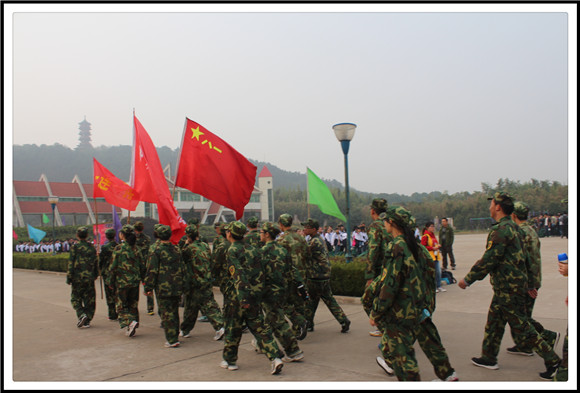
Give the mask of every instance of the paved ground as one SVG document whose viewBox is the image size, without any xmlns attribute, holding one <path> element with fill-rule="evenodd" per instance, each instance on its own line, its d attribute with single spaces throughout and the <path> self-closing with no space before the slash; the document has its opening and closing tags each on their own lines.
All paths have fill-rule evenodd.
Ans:
<svg viewBox="0 0 580 393">
<path fill-rule="evenodd" d="M 198 322 L 191 338 L 182 339 L 182 347 L 174 349 L 163 348 L 165 340 L 158 315 L 147 316 L 144 297 L 140 300 L 141 325 L 135 338 L 128 338 L 120 330 L 117 323 L 106 320 L 106 305 L 97 288 L 98 299 L 96 316 L 90 329 L 77 329 L 75 314 L 70 304 L 70 287 L 66 285 L 63 274 L 13 269 L 12 304 L 5 304 L 5 387 L 19 389 L 113 389 L 139 388 L 144 389 L 266 389 L 329 389 L 389 389 L 388 382 L 396 382 L 395 378 L 387 376 L 376 364 L 378 338 L 368 336 L 371 328 L 358 298 L 337 297 L 352 322 L 350 333 L 340 334 L 340 326 L 321 303 L 315 319 L 315 328 L 300 345 L 305 354 L 304 362 L 287 364 L 280 375 L 270 376 L 268 358 L 254 352 L 250 344 L 251 334 L 244 334 L 239 351 L 238 371 L 228 371 L 219 367 L 223 343 L 212 341 L 213 331 L 209 323 Z M 447 292 L 437 295 L 437 308 L 434 319 L 451 360 L 463 384 L 445 385 L 447 389 L 464 388 L 480 388 L 490 381 L 511 381 L 507 388 L 547 388 L 537 375 L 545 369 L 541 358 L 536 355 L 528 358 L 507 354 L 504 349 L 514 344 L 506 332 L 499 357 L 500 370 L 494 371 L 472 366 L 470 358 L 479 354 L 487 311 L 492 294 L 488 278 L 465 290 L 453 285 L 447 287 Z M 543 284 L 534 312 L 535 318 L 548 328 L 565 334 L 569 311 L 564 302 L 568 288 L 568 280 L 557 273 L 557 254 L 567 251 L 568 239 L 544 238 L 542 242 L 543 270 Z M 485 235 L 457 235 L 455 250 L 458 266 L 454 276 L 461 278 L 481 255 L 485 246 Z M 416 347 L 422 379 L 426 382 L 436 378 L 430 364 L 418 346 Z M 553 384 L 550 388 L 570 388 L 577 383 L 575 374 L 570 384 Z M 561 354 L 563 340 L 559 341 L 556 353 Z M 429 384 L 430 388 L 444 388 L 439 384 Z M 216 299 L 221 305 L 221 295 L 216 291 Z M 126 384 L 144 381 L 148 384 Z M 273 385 L 263 382 L 278 382 Z M 401 388 L 418 385 L 409 384 Z"/>
</svg>

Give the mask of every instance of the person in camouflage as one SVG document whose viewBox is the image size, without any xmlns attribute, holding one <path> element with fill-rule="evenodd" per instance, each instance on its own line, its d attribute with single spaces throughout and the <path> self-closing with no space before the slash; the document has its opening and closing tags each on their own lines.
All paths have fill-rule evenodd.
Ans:
<svg viewBox="0 0 580 393">
<path fill-rule="evenodd" d="M 264 244 L 261 239 L 261 237 L 257 227 L 259 221 L 257 217 L 250 217 L 247 222 L 248 233 L 245 235 L 244 240 L 246 242 L 257 248 L 263 248 Z"/>
<path fill-rule="evenodd" d="M 109 272 L 112 259 L 112 255 L 115 248 L 118 244 L 115 240 L 116 232 L 114 228 L 110 228 L 105 231 L 105 235 L 108 241 L 105 245 L 102 246 L 99 255 L 99 264 L 101 275 L 105 283 L 105 289 L 106 301 L 108 308 L 108 319 L 111 321 L 115 321 L 119 318 L 116 309 L 116 290 L 114 286 Z"/>
<path fill-rule="evenodd" d="M 309 327 L 313 329 L 314 325 L 314 317 L 320 300 L 322 299 L 332 314 L 341 326 L 341 333 L 347 333 L 351 323 L 342 309 L 332 294 L 330 283 L 331 268 L 325 243 L 323 238 L 318 234 L 319 224 L 317 220 L 309 218 L 307 221 L 302 223 L 305 235 L 310 236 L 308 244 L 307 278 L 308 282 L 307 286 L 310 299 L 307 306 L 306 315 Z"/>
<path fill-rule="evenodd" d="M 453 252 L 454 232 L 453 227 L 449 225 L 448 218 L 442 218 L 441 221 L 442 226 L 439 232 L 439 242 L 441 246 L 440 250 L 442 255 L 442 265 L 443 270 L 447 270 L 448 264 L 448 255 L 452 271 L 455 270 L 456 266 L 455 259 Z"/>
<path fill-rule="evenodd" d="M 291 321 L 294 334 L 298 340 L 302 340 L 306 337 L 308 330 L 308 322 L 306 318 L 306 306 L 308 299 L 306 283 L 307 276 L 306 259 L 308 252 L 308 246 L 303 236 L 299 235 L 292 227 L 293 217 L 288 214 L 283 214 L 279 216 L 278 225 L 282 232 L 277 237 L 276 241 L 286 249 L 292 260 L 292 264 L 296 268 L 301 279 L 299 283 L 291 284 L 286 293 L 286 301 L 284 307 L 284 311 L 286 315 Z"/>
<path fill-rule="evenodd" d="M 113 252 L 113 259 L 109 271 L 113 287 L 116 289 L 117 297 L 117 308 L 119 316 L 119 322 L 120 328 L 126 330 L 126 335 L 130 337 L 134 336 L 139 325 L 139 312 L 138 308 L 139 300 L 139 286 L 145 272 L 144 264 L 140 253 L 136 246 L 136 237 L 133 226 L 129 225 L 124 225 L 120 232 L 120 238 L 122 242 Z"/>
<path fill-rule="evenodd" d="M 251 245 L 243 241 L 246 230 L 245 224 L 235 220 L 226 227 L 226 235 L 230 245 L 227 251 L 228 277 L 225 285 L 224 302 L 225 314 L 224 312 L 226 330 L 222 361 L 220 367 L 230 370 L 237 370 L 238 349 L 242 334 L 243 325 L 244 321 L 256 339 L 261 342 L 260 347 L 271 362 L 271 374 L 279 374 L 284 364 L 281 359 L 281 352 L 272 334 L 271 328 L 265 322 L 261 305 L 264 286 L 264 275 L 262 263 L 259 251 Z"/>
<path fill-rule="evenodd" d="M 549 343 L 551 347 L 555 347 L 559 339 L 560 334 L 556 332 L 545 329 L 542 324 L 532 318 L 533 309 L 538 293 L 538 291 L 541 286 L 541 264 L 540 241 L 538 236 L 535 230 L 527 220 L 529 211 L 529 205 L 519 201 L 514 203 L 514 210 L 511 216 L 512 220 L 520 227 L 523 232 L 523 246 L 526 250 L 529 258 L 529 266 L 527 266 L 528 277 L 527 296 L 524 297 L 526 314 L 536 331 L 541 334 L 543 339 Z M 529 348 L 519 348 L 517 345 L 506 349 L 508 353 L 532 356 L 534 352 Z"/>
<path fill-rule="evenodd" d="M 527 254 L 522 245 L 518 226 L 514 223 L 510 216 L 514 208 L 513 198 L 505 192 L 498 191 L 490 199 L 490 215 L 496 222 L 492 227 L 488 236 L 486 250 L 481 259 L 477 261 L 468 274 L 458 282 L 458 286 L 464 289 L 478 280 L 482 280 L 489 274 L 494 293 L 489 310 L 482 347 L 481 358 L 471 358 L 474 365 L 494 370 L 499 368 L 497 364 L 497 357 L 505 328 L 506 322 L 510 325 L 516 345 L 521 348 L 531 348 L 543 358 L 547 370 L 539 375 L 543 378 L 551 379 L 557 370 L 560 359 L 549 345 L 534 328 L 525 313 L 525 307 L 528 284 L 526 265 Z"/>
<path fill-rule="evenodd" d="M 185 245 L 181 252 L 185 268 L 185 297 L 183 319 L 180 329 L 180 336 L 188 338 L 196 323 L 198 312 L 201 311 L 208 319 L 216 331 L 214 338 L 216 341 L 222 339 L 224 334 L 223 317 L 219 307 L 213 295 L 212 282 L 210 270 L 211 258 L 211 252 L 208 244 L 199 240 L 199 231 L 195 225 L 188 225 L 185 230 L 187 238 Z"/>
<path fill-rule="evenodd" d="M 226 239 L 226 235 L 225 224 L 215 224 L 215 227 L 217 235 L 212 244 L 211 262 L 211 276 L 215 285 L 219 287 L 222 294 L 225 294 L 225 284 L 228 278 L 226 254 L 230 244 Z"/>
<path fill-rule="evenodd" d="M 379 217 L 385 221 L 385 228 L 393 237 L 386 251 L 386 262 L 381 275 L 377 280 L 377 294 L 373 301 L 370 316 L 370 322 L 372 326 L 383 326 L 382 346 L 385 358 L 391 361 L 393 372 L 400 381 L 416 381 L 420 380 L 419 370 L 413 346 L 417 338 L 417 330 L 423 319 L 424 314 L 423 310 L 427 307 L 427 289 L 419 259 L 422 253 L 414 236 L 415 221 L 410 212 L 402 207 L 391 206 Z"/>
<path fill-rule="evenodd" d="M 179 304 L 183 289 L 185 270 L 179 251 L 176 246 L 172 244 L 170 240 L 171 234 L 171 227 L 164 225 L 158 225 L 155 229 L 159 242 L 156 246 L 151 248 L 147 265 L 147 271 L 144 279 L 145 295 L 152 295 L 154 290 L 157 296 L 159 312 L 167 341 L 164 346 L 171 348 L 177 347 L 181 344 L 178 340 L 179 328 Z"/>
<path fill-rule="evenodd" d="M 298 345 L 297 340 L 294 334 L 285 318 L 284 307 L 287 289 L 297 281 L 298 270 L 293 265 L 287 250 L 275 240 L 280 231 L 273 223 L 267 222 L 262 225 L 260 233 L 261 240 L 264 245 L 261 250 L 264 268 L 265 284 L 262 300 L 262 304 L 265 315 L 265 320 L 271 327 L 275 336 L 282 345 L 286 354 L 282 360 L 286 362 L 291 362 L 303 360 L 304 355 Z"/>
<path fill-rule="evenodd" d="M 98 260 L 96 251 L 94 246 L 87 242 L 88 232 L 88 228 L 83 226 L 77 229 L 77 237 L 79 242 L 71 246 L 67 270 L 66 283 L 71 286 L 71 303 L 76 312 L 78 320 L 77 325 L 78 328 L 89 328 L 91 320 L 93 319 L 96 307 L 96 300 L 95 281 L 98 276 Z"/>
<path fill-rule="evenodd" d="M 143 261 L 148 261 L 148 255 L 151 244 L 151 238 L 147 234 L 143 233 L 144 225 L 142 221 L 137 221 L 134 226 L 134 231 L 137 239 L 136 246 L 140 253 Z M 147 311 L 148 315 L 154 315 L 154 304 L 155 306 L 154 298 L 154 294 L 146 297 L 147 301 Z"/>
</svg>

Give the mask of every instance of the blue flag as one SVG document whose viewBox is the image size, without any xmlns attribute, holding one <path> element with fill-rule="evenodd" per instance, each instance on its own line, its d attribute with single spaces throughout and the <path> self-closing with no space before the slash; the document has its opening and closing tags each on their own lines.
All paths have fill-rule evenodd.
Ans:
<svg viewBox="0 0 580 393">
<path fill-rule="evenodd" d="M 118 234 L 122 227 L 121 223 L 116 211 L 116 207 L 114 206 L 112 207 L 113 211 L 113 226 L 115 230 L 116 234 L 115 238 L 117 243 L 118 241 L 119 243 L 119 236 Z"/>
<path fill-rule="evenodd" d="M 28 234 L 30 238 L 34 240 L 34 242 L 38 244 L 46 235 L 46 232 L 40 230 L 33 227 L 29 224 L 27 224 L 28 228 Z"/>
</svg>

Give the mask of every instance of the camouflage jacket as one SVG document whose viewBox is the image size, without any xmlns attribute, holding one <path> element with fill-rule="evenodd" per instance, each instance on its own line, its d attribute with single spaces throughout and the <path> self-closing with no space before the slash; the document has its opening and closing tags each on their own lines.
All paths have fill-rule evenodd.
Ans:
<svg viewBox="0 0 580 393">
<path fill-rule="evenodd" d="M 381 276 L 378 282 L 378 296 L 374 298 L 371 314 L 372 319 L 389 324 L 395 323 L 414 327 L 421 319 L 422 310 L 426 307 L 426 287 L 421 267 L 412 254 L 403 236 L 396 236 L 386 249 L 387 260 Z"/>
<path fill-rule="evenodd" d="M 145 261 L 148 259 L 148 254 L 151 244 L 151 238 L 147 235 L 142 232 L 139 234 L 136 233 L 136 247 L 141 254 L 142 260 Z"/>
<path fill-rule="evenodd" d="M 307 278 L 313 280 L 330 280 L 331 274 L 331 267 L 328 256 L 328 251 L 326 247 L 325 242 L 320 236 L 317 235 L 312 237 L 308 243 L 308 263 Z"/>
<path fill-rule="evenodd" d="M 248 232 L 244 238 L 244 241 L 249 244 L 257 248 L 261 248 L 265 245 L 264 244 L 261 240 L 259 231 L 257 230 L 252 230 Z"/>
<path fill-rule="evenodd" d="M 138 287 L 145 271 L 143 261 L 139 252 L 136 247 L 132 247 L 127 243 L 123 241 L 113 252 L 113 260 L 109 271 L 111 278 L 110 283 L 116 288 L 131 288 Z"/>
<path fill-rule="evenodd" d="M 373 279 L 378 276 L 380 276 L 384 266 L 385 256 L 385 251 L 387 246 L 392 240 L 392 236 L 386 230 L 382 220 L 378 219 L 369 224 L 368 235 L 368 245 L 367 264 L 364 276 L 366 280 Z"/>
<path fill-rule="evenodd" d="M 197 240 L 183 247 L 181 252 L 186 272 L 186 285 L 196 288 L 208 288 L 212 286 L 211 267 L 211 251 L 208 244 L 199 240 Z"/>
<path fill-rule="evenodd" d="M 67 271 L 67 283 L 88 283 L 93 282 L 98 276 L 98 259 L 94 246 L 85 240 L 80 240 L 79 242 L 71 246 Z"/>
<path fill-rule="evenodd" d="M 227 269 L 227 251 L 230 244 L 223 236 L 219 236 L 220 240 L 215 240 L 213 244 L 213 250 L 211 254 L 211 263 L 210 274 L 213 280 L 214 284 L 222 288 L 226 282 L 228 278 Z"/>
<path fill-rule="evenodd" d="M 292 229 L 289 229 L 279 236 L 276 241 L 286 248 L 290 256 L 291 256 L 293 265 L 297 268 L 304 281 L 307 277 L 307 268 L 306 261 L 308 254 L 308 246 L 306 240 Z"/>
<path fill-rule="evenodd" d="M 256 305 L 261 303 L 264 286 L 264 273 L 262 263 L 262 259 L 259 250 L 252 246 L 241 241 L 235 240 L 230 246 L 227 251 L 227 261 L 229 277 L 226 286 L 227 297 L 231 299 L 236 299 L 243 305 Z"/>
<path fill-rule="evenodd" d="M 263 246 L 261 250 L 264 267 L 265 280 L 264 301 L 279 301 L 285 297 L 287 288 L 289 287 L 290 283 L 294 283 L 295 278 L 293 272 L 297 271 L 292 262 L 287 250 L 280 244 L 274 241 L 269 241 Z"/>
<path fill-rule="evenodd" d="M 478 280 L 483 280 L 489 273 L 490 277 L 490 281 L 495 292 L 521 293 L 528 289 L 526 262 L 527 255 L 522 247 L 518 225 L 508 216 L 502 218 L 493 225 L 488 235 L 486 250 L 481 259 L 476 262 L 469 272 L 464 278 L 465 282 L 469 285 Z"/>
<path fill-rule="evenodd" d="M 185 270 L 181 256 L 176 246 L 170 243 L 159 242 L 157 246 L 152 247 L 147 264 L 147 269 L 144 281 L 145 292 L 155 290 L 157 297 L 168 297 L 181 296 L 183 289 Z"/>
<path fill-rule="evenodd" d="M 109 242 L 102 246 L 99 256 L 99 266 L 101 273 L 103 277 L 107 276 L 109 272 L 112 259 L 112 255 L 114 250 L 118 244 L 115 240 Z"/>
<path fill-rule="evenodd" d="M 419 244 L 419 265 L 425 285 L 425 308 L 433 315 L 436 305 L 436 267 L 435 262 L 431 256 L 430 252 L 423 245 Z"/>
<path fill-rule="evenodd" d="M 539 289 L 541 286 L 541 263 L 540 242 L 539 237 L 534 229 L 527 220 L 519 225 L 523 235 L 523 245 L 528 255 L 529 261 L 527 268 L 528 280 L 528 289 Z"/>
</svg>

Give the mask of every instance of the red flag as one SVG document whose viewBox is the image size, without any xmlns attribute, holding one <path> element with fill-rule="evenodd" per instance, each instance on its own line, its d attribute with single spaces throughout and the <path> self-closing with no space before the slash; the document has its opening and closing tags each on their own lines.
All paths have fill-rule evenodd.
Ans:
<svg viewBox="0 0 580 393">
<path fill-rule="evenodd" d="M 136 117 L 134 115 L 134 142 L 132 174 L 131 179 L 133 187 L 139 194 L 141 200 L 157 204 L 160 223 L 171 227 L 172 231 L 171 241 L 176 245 L 185 234 L 185 228 L 187 225 L 181 217 L 176 209 L 167 184 L 156 149 L 148 134 Z"/>
<path fill-rule="evenodd" d="M 187 118 L 185 127 L 175 185 L 188 189 L 236 212 L 236 219 L 240 219 L 243 215 L 245 207 L 249 202 L 254 186 L 257 167 L 224 141 L 199 124 Z"/>
<path fill-rule="evenodd" d="M 16 240 L 18 240 L 18 236 L 13 228 L 13 238 Z"/>
<path fill-rule="evenodd" d="M 94 158 L 93 159 L 94 177 L 93 198 L 103 197 L 106 201 L 112 205 L 132 211 L 135 210 L 140 200 L 139 195 L 135 190 L 121 180 L 114 176 L 112 172 L 111 172 Z"/>
<path fill-rule="evenodd" d="M 105 231 L 110 228 L 114 228 L 112 223 L 102 223 L 104 224 L 93 225 L 94 245 L 96 247 L 99 245 L 104 245 L 107 239 L 106 238 Z"/>
</svg>

